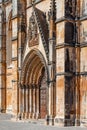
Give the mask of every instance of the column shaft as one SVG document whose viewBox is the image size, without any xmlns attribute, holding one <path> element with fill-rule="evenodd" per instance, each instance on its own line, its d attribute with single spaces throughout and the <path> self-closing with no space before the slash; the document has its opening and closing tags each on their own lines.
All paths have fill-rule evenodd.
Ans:
<svg viewBox="0 0 87 130">
<path fill-rule="evenodd" d="M 35 90 L 36 92 L 35 87 L 34 85 L 33 92 L 33 117 L 34 119 L 36 115 L 34 114 L 36 114 L 36 110 L 35 109 L 36 106 L 35 103 L 36 105 L 35 100 L 36 94 Z"/>
<path fill-rule="evenodd" d="M 22 107 L 21 105 L 22 111 L 22 118 L 24 118 L 24 88 L 22 88 Z"/>
<path fill-rule="evenodd" d="M 39 106 L 40 108 L 39 103 L 40 105 L 39 100 L 39 88 L 37 88 L 36 91 L 36 101 L 37 99 L 36 104 L 36 118 L 38 119 L 40 114 L 40 110 Z"/>
<path fill-rule="evenodd" d="M 29 100 L 30 98 L 29 103 L 29 114 L 30 112 L 29 117 L 30 119 L 32 116 L 32 105 L 33 101 L 32 94 L 32 88 L 30 88 L 29 93 Z"/>
<path fill-rule="evenodd" d="M 18 115 L 17 115 L 19 120 L 21 120 L 21 115 L 22 117 L 21 113 L 22 115 L 22 89 L 20 84 L 19 89 L 19 96 L 18 100 L 19 98 L 18 105 L 19 105 L 18 110 Z"/>
<path fill-rule="evenodd" d="M 25 118 L 27 119 L 28 118 L 28 114 L 29 110 L 28 112 L 29 108 L 27 107 L 29 107 L 28 102 L 29 98 L 28 100 L 29 96 L 29 95 L 28 91 L 29 93 L 28 88 L 26 88 L 26 114 Z"/>
</svg>

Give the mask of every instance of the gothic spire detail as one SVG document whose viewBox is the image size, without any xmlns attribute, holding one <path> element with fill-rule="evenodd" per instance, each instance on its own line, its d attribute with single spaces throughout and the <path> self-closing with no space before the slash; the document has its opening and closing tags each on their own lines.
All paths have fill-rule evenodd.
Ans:
<svg viewBox="0 0 87 130">
<path fill-rule="evenodd" d="M 55 21 L 56 19 L 56 4 L 55 0 L 51 0 L 50 5 L 50 11 L 48 12 L 49 20 L 51 19 Z"/>
</svg>

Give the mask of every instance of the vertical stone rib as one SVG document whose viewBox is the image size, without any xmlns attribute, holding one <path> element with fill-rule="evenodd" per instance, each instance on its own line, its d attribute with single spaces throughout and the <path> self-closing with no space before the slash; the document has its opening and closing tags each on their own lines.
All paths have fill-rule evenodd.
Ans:
<svg viewBox="0 0 87 130">
<path fill-rule="evenodd" d="M 24 111 L 25 113 L 24 107 L 25 103 L 24 98 L 24 85 L 23 87 L 22 85 L 21 89 L 20 93 L 21 91 L 20 96 L 21 99 L 20 104 L 20 108 L 21 114 L 21 118 L 24 118 Z"/>
<path fill-rule="evenodd" d="M 1 11 L 0 18 L 1 19 L 0 24 L 1 28 L 0 33 L 0 38 L 1 36 L 0 41 L 0 110 L 1 112 L 5 112 L 6 110 L 6 27 L 5 16 L 5 12 L 2 10 L 4 10 L 4 6 L 2 3 L 0 9 L 1 10 L 0 13 Z"/>
<path fill-rule="evenodd" d="M 28 106 L 29 108 L 28 103 L 29 99 L 28 98 L 28 87 L 26 85 L 26 112 L 25 110 L 26 114 L 26 118 L 25 116 L 26 120 L 28 117 L 28 109 L 29 111 Z"/>
<path fill-rule="evenodd" d="M 35 85 L 33 85 L 33 118 L 35 118 L 35 97 L 36 99 L 35 94 Z"/>
<path fill-rule="evenodd" d="M 79 19 L 80 15 L 80 0 L 77 0 L 77 18 L 76 16 L 77 20 L 76 25 L 77 32 L 76 45 L 77 43 L 76 50 L 76 114 L 75 125 L 78 126 L 80 125 L 80 45 L 79 47 L 80 39 L 80 23 Z"/>
<path fill-rule="evenodd" d="M 56 40 L 55 42 L 56 36 L 56 27 L 55 23 L 56 17 L 56 7 L 55 0 L 51 0 L 51 4 L 50 8 L 51 6 L 49 13 L 48 12 L 49 18 L 49 29 L 50 27 L 49 34 L 49 65 L 48 63 L 49 71 L 49 100 L 48 98 L 49 102 L 49 110 L 48 108 L 49 112 L 49 124 L 54 125 L 55 108 L 54 98 L 56 101 L 55 96 L 55 67 L 56 69 L 55 64 L 55 52 L 56 54 L 55 46 Z"/>
<path fill-rule="evenodd" d="M 29 96 L 29 100 L 30 98 L 29 103 L 29 107 L 30 105 L 29 112 L 29 118 L 33 117 L 32 116 L 32 102 L 33 104 L 32 94 L 33 90 L 32 92 L 32 85 L 30 85 Z"/>
<path fill-rule="evenodd" d="M 36 104 L 37 102 L 36 109 L 36 117 L 38 120 L 40 112 L 39 109 L 40 111 L 39 104 L 39 97 L 40 99 L 39 94 L 39 87 L 37 87 L 36 92 L 36 101 L 37 99 Z"/>
</svg>

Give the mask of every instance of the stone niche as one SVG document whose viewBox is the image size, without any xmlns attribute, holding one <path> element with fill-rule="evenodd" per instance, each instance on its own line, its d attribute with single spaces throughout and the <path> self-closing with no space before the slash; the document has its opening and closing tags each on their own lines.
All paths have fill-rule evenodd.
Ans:
<svg viewBox="0 0 87 130">
<path fill-rule="evenodd" d="M 66 22 L 65 25 L 65 43 L 71 44 L 75 41 L 74 30 L 74 24 L 69 22 Z M 67 34 L 67 32 L 68 32 L 68 33 Z"/>
</svg>

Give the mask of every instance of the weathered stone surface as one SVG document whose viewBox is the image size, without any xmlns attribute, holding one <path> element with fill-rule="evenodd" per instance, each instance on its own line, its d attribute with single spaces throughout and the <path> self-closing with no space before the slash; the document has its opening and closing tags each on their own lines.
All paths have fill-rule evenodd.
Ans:
<svg viewBox="0 0 87 130">
<path fill-rule="evenodd" d="M 4 112 L 11 113 L 17 117 L 26 119 L 30 118 L 31 119 L 46 118 L 47 124 L 52 125 L 56 124 L 63 126 L 80 125 L 87 124 L 87 15 L 87 0 L 41 0 L 43 1 L 36 0 L 35 3 L 31 0 L 21 0 L 17 1 L 13 0 L 11 1 L 6 1 L 0 4 L 2 12 L 2 16 L 0 13 L 0 76 L 0 111 Z"/>
</svg>

